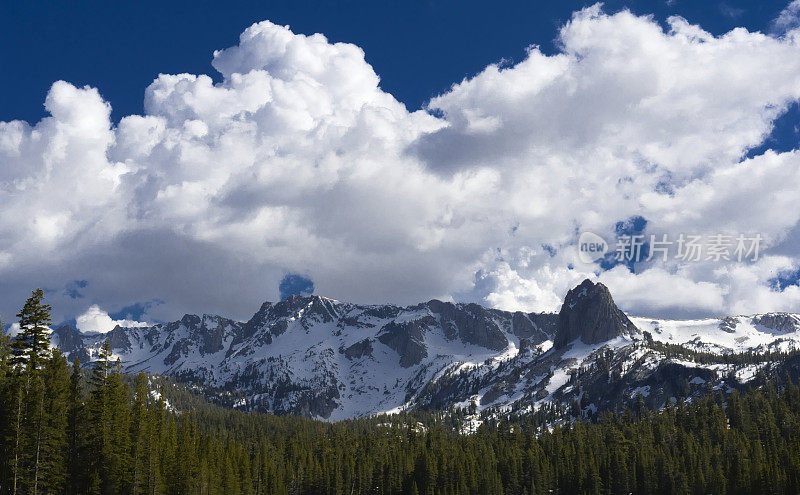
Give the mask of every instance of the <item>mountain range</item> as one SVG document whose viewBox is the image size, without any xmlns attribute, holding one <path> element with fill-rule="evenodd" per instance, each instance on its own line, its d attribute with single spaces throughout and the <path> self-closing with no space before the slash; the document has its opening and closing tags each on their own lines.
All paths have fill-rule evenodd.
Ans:
<svg viewBox="0 0 800 495">
<path fill-rule="evenodd" d="M 586 280 L 568 292 L 559 313 L 508 312 L 472 304 L 459 304 L 434 300 L 407 307 L 391 305 L 355 305 L 318 296 L 292 296 L 278 303 L 265 302 L 248 321 L 242 322 L 214 315 L 187 315 L 175 322 L 137 327 L 117 327 L 105 334 L 82 333 L 67 324 L 54 329 L 50 340 L 68 356 L 90 364 L 107 339 L 125 371 L 165 375 L 192 386 L 212 400 L 236 408 L 335 420 L 414 408 L 435 409 L 461 408 L 468 412 L 523 413 L 550 407 L 567 414 L 589 416 L 641 402 L 654 409 L 668 402 L 714 392 L 726 393 L 758 383 L 765 374 L 795 377 L 800 376 L 800 358 L 794 350 L 800 340 L 800 315 L 775 313 L 694 320 L 667 320 L 629 316 L 619 309 L 605 285 Z"/>
</svg>

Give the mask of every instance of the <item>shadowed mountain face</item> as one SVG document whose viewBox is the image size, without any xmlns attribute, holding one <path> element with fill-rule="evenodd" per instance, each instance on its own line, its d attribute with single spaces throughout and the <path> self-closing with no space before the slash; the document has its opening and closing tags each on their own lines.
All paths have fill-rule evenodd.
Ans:
<svg viewBox="0 0 800 495">
<path fill-rule="evenodd" d="M 676 397 L 712 390 L 731 390 L 755 376 L 752 354 L 740 366 L 708 364 L 710 354 L 729 357 L 732 353 L 773 353 L 800 347 L 800 317 L 790 314 L 770 314 L 687 321 L 628 318 L 615 304 L 606 286 L 587 280 L 568 292 L 560 313 L 522 313 L 433 300 L 412 306 L 350 304 L 316 296 L 293 296 L 277 303 L 266 302 L 246 323 L 212 315 L 187 315 L 175 322 L 145 327 L 117 327 L 107 334 L 83 334 L 66 325 L 53 330 L 52 339 L 71 359 L 77 357 L 84 363 L 94 359 L 106 339 L 127 372 L 164 374 L 194 385 L 211 400 L 236 408 L 336 420 L 409 408 L 468 408 L 528 411 L 550 404 L 585 415 L 630 404 L 639 396 L 651 407 L 661 407 Z M 705 352 L 704 364 L 691 363 L 691 354 L 667 359 L 667 351 L 676 356 L 676 343 L 687 350 Z M 800 375 L 800 365 L 785 371 Z"/>
<path fill-rule="evenodd" d="M 596 284 L 587 279 L 579 285 L 568 292 L 558 317 L 558 328 L 555 335 L 554 347 L 561 348 L 577 339 L 586 344 L 594 344 L 607 341 L 617 336 L 636 333 L 636 327 L 620 309 L 616 306 L 610 293 L 606 286 L 600 283 Z"/>
<path fill-rule="evenodd" d="M 68 355 L 73 359 L 77 358 L 82 362 L 88 362 L 90 358 L 85 346 L 84 335 L 74 328 L 68 325 L 63 325 L 52 330 L 51 339 L 57 342 L 61 351 Z"/>
</svg>

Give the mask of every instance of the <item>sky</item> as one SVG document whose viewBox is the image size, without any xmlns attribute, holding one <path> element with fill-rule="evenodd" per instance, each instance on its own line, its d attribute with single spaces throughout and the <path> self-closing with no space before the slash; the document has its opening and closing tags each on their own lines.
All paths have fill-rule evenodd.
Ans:
<svg viewBox="0 0 800 495">
<path fill-rule="evenodd" d="M 800 2 L 673 2 L 512 2 L 491 6 L 483 2 L 228 2 L 223 8 L 210 2 L 160 3 L 54 2 L 45 7 L 28 2 L 0 3 L 0 59 L 6 75 L 0 82 L 0 314 L 8 323 L 34 287 L 45 288 L 56 321 L 72 321 L 85 331 L 108 331 L 116 324 L 177 319 L 184 313 L 214 313 L 246 320 L 263 301 L 312 292 L 351 302 L 411 304 L 433 298 L 473 302 L 508 310 L 557 311 L 567 290 L 587 277 L 607 284 L 624 311 L 655 317 L 695 317 L 775 311 L 800 311 L 800 109 Z M 659 251 L 655 239 L 668 240 L 672 249 L 695 236 L 703 242 L 699 259 Z M 586 261 L 577 242 L 587 231 L 608 243 L 606 256 Z M 632 236 L 641 236 L 643 259 L 616 259 L 614 251 Z M 736 259 L 736 241 L 759 238 L 757 255 Z M 728 241 L 726 256 L 714 255 L 711 243 Z"/>
</svg>

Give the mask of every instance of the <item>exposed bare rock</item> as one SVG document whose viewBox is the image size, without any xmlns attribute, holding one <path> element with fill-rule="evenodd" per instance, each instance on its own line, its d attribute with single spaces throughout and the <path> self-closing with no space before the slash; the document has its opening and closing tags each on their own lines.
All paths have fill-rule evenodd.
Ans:
<svg viewBox="0 0 800 495">
<path fill-rule="evenodd" d="M 588 344 L 604 342 L 620 335 L 636 332 L 636 327 L 620 309 L 615 304 L 607 287 L 600 283 L 596 284 L 587 279 L 579 285 L 568 292 L 559 314 L 559 321 L 554 343 L 555 348 L 563 347 L 576 339 Z"/>
</svg>

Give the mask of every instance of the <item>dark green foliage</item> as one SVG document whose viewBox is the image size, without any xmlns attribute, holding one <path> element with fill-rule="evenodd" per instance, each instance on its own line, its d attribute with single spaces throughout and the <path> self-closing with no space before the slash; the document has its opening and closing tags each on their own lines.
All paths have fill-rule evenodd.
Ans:
<svg viewBox="0 0 800 495">
<path fill-rule="evenodd" d="M 11 493 L 57 493 L 63 491 L 67 475 L 67 411 L 69 383 L 69 374 L 63 355 L 57 350 L 50 350 L 49 330 L 47 326 L 51 323 L 50 306 L 43 303 L 44 292 L 39 288 L 29 297 L 18 315 L 20 327 L 18 335 L 11 341 L 5 338 L 0 342 L 0 364 L 2 413 L 0 417 L 3 463 L 0 472 L 3 476 L 2 488 Z"/>
<path fill-rule="evenodd" d="M 87 425 L 85 419 L 85 395 L 82 376 L 83 372 L 79 360 L 75 359 L 72 366 L 70 377 L 69 388 L 67 428 L 67 440 L 68 444 L 67 455 L 68 470 L 69 474 L 66 487 L 66 493 L 73 494 L 83 493 L 88 483 L 85 467 L 89 461 L 89 453 L 87 449 Z"/>
<path fill-rule="evenodd" d="M 54 350 L 45 365 L 43 376 L 44 385 L 43 412 L 40 441 L 41 445 L 40 462 L 40 488 L 43 493 L 56 493 L 63 492 L 66 486 L 68 470 L 68 412 L 70 393 L 70 375 L 67 363 L 60 351 Z"/>
<path fill-rule="evenodd" d="M 20 332 L 11 344 L 14 356 L 13 360 L 16 365 L 23 366 L 30 364 L 31 368 L 38 369 L 46 358 L 49 348 L 48 326 L 51 322 L 50 312 L 52 307 L 43 303 L 44 294 L 41 289 L 36 289 L 26 301 L 20 313 L 16 315 L 19 320 Z"/>
<path fill-rule="evenodd" d="M 426 494 L 659 493 L 797 493 L 800 488 L 800 387 L 789 384 L 779 392 L 769 387 L 743 395 L 733 392 L 724 404 L 720 395 L 672 405 L 657 413 L 644 409 L 603 415 L 596 424 L 577 422 L 549 428 L 526 422 L 485 421 L 472 435 L 460 434 L 452 423 L 453 413 L 413 413 L 347 421 L 331 424 L 306 419 L 233 411 L 207 405 L 177 414 L 170 412 L 163 399 L 152 393 L 155 380 L 142 374 L 136 378 L 134 392 L 116 404 L 105 402 L 106 413 L 90 412 L 104 400 L 99 397 L 128 387 L 113 366 L 98 390 L 91 391 L 78 418 L 92 434 L 85 437 L 94 462 L 69 468 L 70 479 L 78 479 L 77 493 L 105 493 L 334 494 L 345 493 Z M 53 477 L 47 493 L 75 490 Z M 57 374 L 67 387 L 66 402 L 73 401 L 65 366 Z M 74 446 L 63 446 L 64 463 Z M 30 493 L 27 480 L 22 485 Z"/>
<path fill-rule="evenodd" d="M 92 367 L 83 369 L 76 360 L 71 370 L 60 352 L 35 350 L 37 339 L 11 341 L 2 336 L 0 350 L 0 493 L 207 494 L 388 494 L 409 495 L 595 493 L 697 493 L 800 493 L 800 388 L 786 380 L 744 393 L 714 394 L 688 402 L 669 403 L 662 411 L 649 411 L 639 399 L 633 410 L 602 414 L 596 422 L 570 422 L 549 405 L 532 414 L 514 414 L 514 420 L 488 418 L 469 435 L 462 432 L 469 410 L 416 412 L 333 423 L 228 410 L 203 402 L 184 388 L 159 376 L 125 376 L 107 344 Z"/>
<path fill-rule="evenodd" d="M 112 364 L 110 347 L 106 341 L 93 371 L 92 378 L 92 388 L 86 406 L 86 414 L 88 422 L 87 435 L 88 447 L 92 455 L 90 478 L 98 482 L 103 493 L 122 493 L 129 484 L 130 464 L 130 399 L 128 387 L 122 381 L 120 363 Z"/>
</svg>

